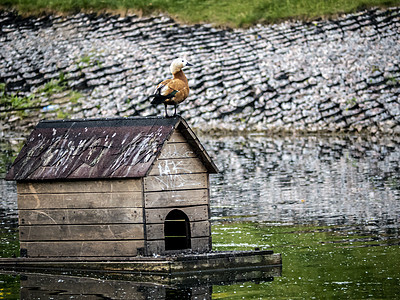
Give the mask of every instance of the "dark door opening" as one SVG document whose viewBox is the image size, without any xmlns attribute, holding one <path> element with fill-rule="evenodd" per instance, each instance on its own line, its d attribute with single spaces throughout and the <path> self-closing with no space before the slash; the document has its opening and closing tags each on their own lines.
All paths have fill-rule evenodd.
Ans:
<svg viewBox="0 0 400 300">
<path fill-rule="evenodd" d="M 190 225 L 189 220 L 187 216 L 183 211 L 174 209 L 167 216 L 164 225 L 165 250 L 176 250 L 189 249 L 191 248 L 190 235 Z"/>
</svg>

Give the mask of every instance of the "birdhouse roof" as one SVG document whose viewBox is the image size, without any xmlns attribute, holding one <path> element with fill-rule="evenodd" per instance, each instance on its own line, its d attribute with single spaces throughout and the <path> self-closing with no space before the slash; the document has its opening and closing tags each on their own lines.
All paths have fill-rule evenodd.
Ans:
<svg viewBox="0 0 400 300">
<path fill-rule="evenodd" d="M 6 176 L 7 180 L 25 181 L 46 180 L 137 178 L 146 176 L 150 171 L 155 161 L 160 154 L 164 143 L 168 140 L 175 130 L 179 130 L 204 164 L 209 173 L 218 173 L 217 168 L 185 120 L 179 117 L 169 118 L 147 117 L 145 118 L 120 118 L 44 121 L 39 122 L 14 162 Z"/>
</svg>

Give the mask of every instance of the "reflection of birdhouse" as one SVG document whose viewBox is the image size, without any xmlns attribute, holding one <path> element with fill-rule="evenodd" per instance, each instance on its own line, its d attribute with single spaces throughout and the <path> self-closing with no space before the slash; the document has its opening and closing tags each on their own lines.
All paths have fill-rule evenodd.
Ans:
<svg viewBox="0 0 400 300">
<path fill-rule="evenodd" d="M 30 257 L 117 257 L 174 253 L 187 251 L 204 252 L 211 250 L 211 239 L 209 217 L 209 173 L 216 173 L 217 169 L 193 132 L 182 118 L 127 118 L 57 121 L 42 121 L 35 128 L 8 173 L 6 179 L 17 181 L 21 252 Z"/>
</svg>

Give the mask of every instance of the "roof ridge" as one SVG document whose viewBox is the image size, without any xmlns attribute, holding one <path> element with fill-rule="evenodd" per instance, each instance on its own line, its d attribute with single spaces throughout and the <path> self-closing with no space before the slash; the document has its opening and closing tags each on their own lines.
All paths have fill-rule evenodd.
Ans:
<svg viewBox="0 0 400 300">
<path fill-rule="evenodd" d="M 151 119 L 166 120 L 173 120 L 175 119 L 180 120 L 184 120 L 181 116 L 171 117 L 168 118 L 156 116 L 134 116 L 130 117 L 106 117 L 88 118 L 70 119 L 50 120 L 40 120 L 39 124 L 40 123 L 57 123 L 76 122 L 80 122 L 99 121 L 105 121 L 126 120 Z"/>
<path fill-rule="evenodd" d="M 69 127 L 67 126 L 78 127 L 105 127 L 110 126 L 110 124 L 114 123 L 114 126 L 132 126 L 159 125 L 169 125 L 174 126 L 184 119 L 179 116 L 171 118 L 159 117 L 122 117 L 100 118 L 76 119 L 54 120 L 42 120 L 37 124 L 36 128 Z"/>
</svg>

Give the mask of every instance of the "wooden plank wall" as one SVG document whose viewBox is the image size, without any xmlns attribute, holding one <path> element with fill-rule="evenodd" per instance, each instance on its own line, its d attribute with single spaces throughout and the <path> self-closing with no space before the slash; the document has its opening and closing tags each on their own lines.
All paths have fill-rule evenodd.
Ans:
<svg viewBox="0 0 400 300">
<path fill-rule="evenodd" d="M 127 180 L 110 180 L 32 183 L 17 183 L 20 233 L 20 249 L 27 249 L 28 257 L 99 256 L 136 256 L 138 248 L 144 248 L 144 240 L 142 188 L 141 179 L 131 179 Z"/>
<path fill-rule="evenodd" d="M 155 253 L 159 254 L 165 252 L 164 231 L 164 221 L 168 213 L 174 209 L 178 209 L 184 212 L 189 218 L 191 231 L 191 241 L 192 249 L 199 252 L 205 252 L 211 249 L 209 213 L 209 180 L 207 170 L 180 132 L 176 130 L 171 137 L 165 144 L 159 157 L 148 176 L 144 178 L 144 196 L 147 244 L 146 249 L 148 255 Z"/>
</svg>

